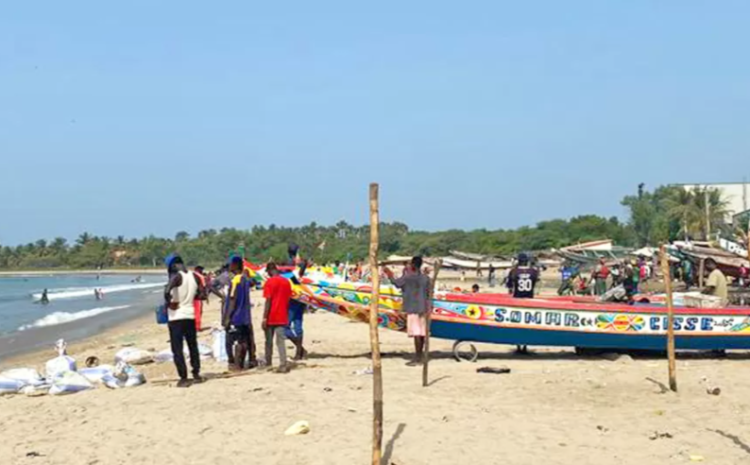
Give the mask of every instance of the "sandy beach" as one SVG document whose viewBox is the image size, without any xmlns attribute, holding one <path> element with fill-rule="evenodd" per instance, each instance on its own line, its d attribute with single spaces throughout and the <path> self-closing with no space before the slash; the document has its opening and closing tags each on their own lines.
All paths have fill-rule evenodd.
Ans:
<svg viewBox="0 0 750 465">
<path fill-rule="evenodd" d="M 421 387 L 421 370 L 404 366 L 412 345 L 405 335 L 382 330 L 385 394 L 385 463 L 403 465 L 472 463 L 483 464 L 623 464 L 680 463 L 743 464 L 750 460 L 750 379 L 746 354 L 732 354 L 726 359 L 681 358 L 678 362 L 679 394 L 665 392 L 667 365 L 662 359 L 631 359 L 579 358 L 568 350 L 534 349 L 529 356 L 517 355 L 507 346 L 480 346 L 483 355 L 477 363 L 458 363 L 450 357 L 451 342 L 434 340 L 435 358 L 431 364 L 431 386 Z M 227 367 L 212 361 L 203 363 L 209 382 L 182 391 L 173 387 L 175 375 L 172 363 L 141 366 L 150 383 L 142 387 L 113 391 L 102 388 L 65 397 L 28 398 L 23 396 L 0 397 L 0 422 L 3 432 L 0 455 L 13 464 L 154 464 L 183 463 L 342 464 L 369 463 L 371 428 L 371 376 L 354 373 L 369 366 L 368 327 L 322 311 L 306 316 L 306 344 L 312 356 L 286 376 L 259 370 L 233 378 L 218 379 Z M 108 362 L 122 346 L 161 350 L 168 347 L 167 328 L 155 325 L 150 315 L 70 346 L 69 353 L 81 362 L 92 354 Z M 51 350 L 29 354 L 2 363 L 2 368 L 25 366 L 41 367 L 53 354 Z M 284 436 L 285 429 L 300 419 L 309 421 L 312 431 L 306 436 Z M 510 375 L 479 374 L 476 369 L 483 366 L 511 368 Z M 722 388 L 721 396 L 708 396 L 702 378 Z M 215 302 L 206 312 L 206 326 L 219 320 Z M 210 331 L 202 332 L 201 341 L 210 342 Z M 257 345 L 262 348 L 262 335 L 256 330 Z M 259 329 L 260 307 L 253 312 Z"/>
</svg>

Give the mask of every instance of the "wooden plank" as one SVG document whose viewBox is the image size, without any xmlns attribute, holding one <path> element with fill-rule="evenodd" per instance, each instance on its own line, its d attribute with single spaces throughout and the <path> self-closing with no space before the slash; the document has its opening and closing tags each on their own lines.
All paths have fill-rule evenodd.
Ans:
<svg viewBox="0 0 750 465">
<path fill-rule="evenodd" d="M 383 426 L 383 396 L 382 363 L 379 345 L 378 324 L 380 293 L 380 271 L 378 265 L 379 237 L 379 185 L 373 182 L 370 186 L 370 242 L 369 259 L 372 281 L 372 290 L 370 308 L 370 336 L 373 376 L 373 425 L 372 448 L 372 465 L 381 465 Z"/>
<path fill-rule="evenodd" d="M 667 335 L 668 371 L 670 388 L 673 392 L 677 392 L 676 368 L 675 338 L 674 329 L 674 312 L 672 286 L 672 279 L 670 265 L 667 254 L 666 247 L 662 245 L 661 250 L 661 257 L 662 267 L 665 283 L 667 310 L 668 310 Z"/>
<path fill-rule="evenodd" d="M 431 325 L 431 317 L 433 310 L 433 304 L 439 273 L 442 266 L 442 260 L 438 260 L 435 265 L 435 268 L 433 274 L 429 299 L 429 309 L 426 316 L 426 336 L 424 350 L 424 360 L 422 378 L 422 383 L 423 387 L 427 387 L 428 383 L 429 371 L 430 349 Z"/>
</svg>

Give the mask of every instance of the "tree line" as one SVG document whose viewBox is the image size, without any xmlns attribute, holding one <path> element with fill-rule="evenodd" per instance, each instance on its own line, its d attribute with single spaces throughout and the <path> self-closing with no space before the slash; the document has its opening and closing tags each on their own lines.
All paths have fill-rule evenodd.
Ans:
<svg viewBox="0 0 750 465">
<path fill-rule="evenodd" d="M 673 239 L 707 237 L 710 232 L 731 232 L 731 225 L 725 225 L 727 203 L 718 190 L 690 191 L 677 187 L 659 187 L 650 193 L 641 187 L 636 195 L 625 197 L 621 202 L 628 212 L 628 221 L 622 222 L 616 217 L 605 218 L 597 215 L 585 215 L 572 218 L 543 221 L 535 225 L 512 229 L 463 231 L 457 229 L 435 232 L 412 230 L 402 222 L 382 223 L 380 234 L 380 250 L 383 257 L 393 254 L 434 256 L 447 255 L 451 249 L 484 254 L 510 255 L 520 251 L 535 251 L 561 247 L 579 242 L 608 238 L 623 246 L 657 245 Z M 163 238 L 152 235 L 143 238 L 107 237 L 83 233 L 71 243 L 59 237 L 49 241 L 43 239 L 23 245 L 0 247 L 0 268 L 11 269 L 89 268 L 100 267 L 157 267 L 168 253 L 179 252 L 190 265 L 214 266 L 225 261 L 229 253 L 240 253 L 255 262 L 286 259 L 288 243 L 299 244 L 302 255 L 317 262 L 358 261 L 367 258 L 369 243 L 369 225 L 356 226 L 343 222 L 325 227 L 314 222 L 303 227 L 256 226 L 248 230 L 231 228 L 201 230 L 194 237 L 182 230 L 172 238 Z"/>
</svg>

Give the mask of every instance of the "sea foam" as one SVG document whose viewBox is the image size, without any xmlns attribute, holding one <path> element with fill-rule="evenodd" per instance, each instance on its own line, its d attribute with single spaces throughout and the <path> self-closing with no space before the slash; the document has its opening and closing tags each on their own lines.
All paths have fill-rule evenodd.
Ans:
<svg viewBox="0 0 750 465">
<path fill-rule="evenodd" d="M 19 331 L 23 331 L 28 329 L 44 327 L 57 325 L 91 317 L 113 311 L 120 310 L 131 307 L 130 305 L 126 305 L 122 306 L 101 307 L 88 310 L 84 310 L 76 312 L 55 312 L 35 321 L 30 324 L 24 325 L 18 328 Z"/>
<path fill-rule="evenodd" d="M 125 291 L 163 287 L 165 283 L 140 283 L 138 284 L 128 284 L 97 287 L 89 287 L 52 289 L 48 290 L 48 296 L 49 300 L 66 299 L 82 297 L 93 296 L 95 289 L 101 289 L 105 296 L 110 293 L 123 292 Z M 35 301 L 41 300 L 42 293 L 36 293 L 31 295 Z"/>
</svg>

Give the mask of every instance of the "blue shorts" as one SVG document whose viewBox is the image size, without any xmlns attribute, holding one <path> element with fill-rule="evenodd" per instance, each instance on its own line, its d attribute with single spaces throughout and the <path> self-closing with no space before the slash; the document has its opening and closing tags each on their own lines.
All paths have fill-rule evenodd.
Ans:
<svg viewBox="0 0 750 465">
<path fill-rule="evenodd" d="M 303 335 L 303 317 L 306 306 L 305 305 L 295 301 L 291 301 L 289 308 L 289 324 L 285 329 L 286 338 L 301 338 Z"/>
</svg>

